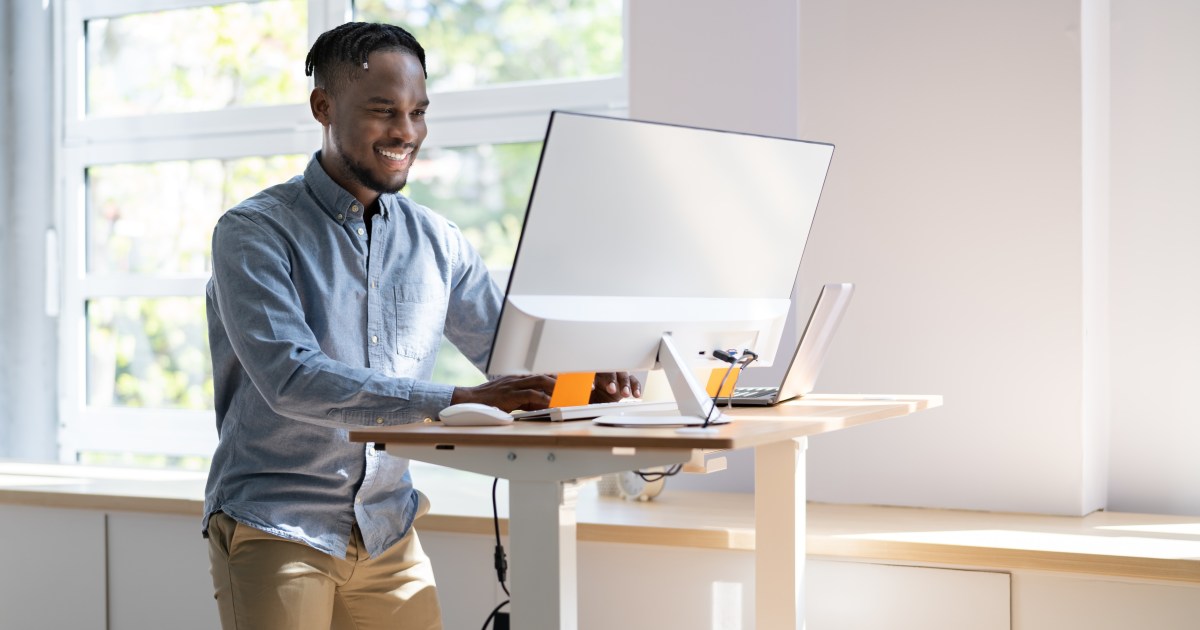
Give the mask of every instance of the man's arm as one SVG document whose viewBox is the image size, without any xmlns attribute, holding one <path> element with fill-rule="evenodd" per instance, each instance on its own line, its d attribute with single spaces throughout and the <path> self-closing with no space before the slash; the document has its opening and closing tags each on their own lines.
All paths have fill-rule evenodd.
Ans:
<svg viewBox="0 0 1200 630">
<path fill-rule="evenodd" d="M 492 278 L 483 260 L 458 229 L 451 224 L 449 237 L 457 247 L 456 264 L 453 268 L 445 331 L 446 336 L 481 372 L 485 371 L 496 330 L 504 294 Z M 455 387 L 451 403 L 476 402 L 495 406 L 507 411 L 518 409 L 543 409 L 547 407 L 556 380 L 551 376 L 541 375 L 497 377 L 476 387 Z"/>
<path fill-rule="evenodd" d="M 287 247 L 282 238 L 245 216 L 230 212 L 219 221 L 213 236 L 213 270 L 211 299 L 236 357 L 267 404 L 278 414 L 312 423 L 340 427 L 384 424 L 418 422 L 450 404 L 453 387 L 414 379 L 387 376 L 376 369 L 350 366 L 326 355 L 306 322 L 298 293 L 292 279 Z"/>
</svg>

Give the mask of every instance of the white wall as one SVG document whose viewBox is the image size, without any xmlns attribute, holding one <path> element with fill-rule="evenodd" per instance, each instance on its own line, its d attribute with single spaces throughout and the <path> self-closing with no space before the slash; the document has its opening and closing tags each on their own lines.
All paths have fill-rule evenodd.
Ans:
<svg viewBox="0 0 1200 630">
<path fill-rule="evenodd" d="M 1200 514 L 1200 458 L 1193 453 L 1200 431 L 1186 400 L 1199 378 L 1200 300 L 1197 196 L 1200 134 L 1200 43 L 1194 36 L 1200 5 L 1182 1 L 1072 0 L 965 3 L 934 0 L 894 3 L 877 0 L 808 0 L 751 3 L 732 12 L 726 2 L 697 2 L 631 3 L 631 115 L 638 117 L 831 141 L 838 147 L 801 274 L 801 304 L 809 304 L 823 281 L 854 281 L 860 286 L 819 391 L 944 394 L 944 408 L 812 440 L 808 494 L 813 500 L 1076 514 L 1100 508 Z M 751 468 L 741 461 L 731 472 L 681 484 L 748 488 Z"/>
<path fill-rule="evenodd" d="M 1196 412 L 1195 395 L 1200 389 L 1200 238 L 1200 37 L 1200 3 L 1184 0 L 1113 0 L 1112 83 L 1112 363 L 1113 367 L 1111 472 L 1109 507 L 1116 510 L 1200 514 L 1200 412 Z"/>
<path fill-rule="evenodd" d="M 944 394 L 945 407 L 905 419 L 813 439 L 810 452 L 810 497 L 814 500 L 1077 514 L 1102 506 L 1083 504 L 1089 480 L 1084 477 L 1083 280 L 1080 4 L 1073 0 L 967 3 L 932 0 L 904 3 L 823 1 L 801 2 L 801 133 L 834 142 L 839 146 L 822 205 L 819 237 L 813 240 L 802 276 L 855 281 L 860 287 L 820 387 L 827 391 Z"/>
</svg>

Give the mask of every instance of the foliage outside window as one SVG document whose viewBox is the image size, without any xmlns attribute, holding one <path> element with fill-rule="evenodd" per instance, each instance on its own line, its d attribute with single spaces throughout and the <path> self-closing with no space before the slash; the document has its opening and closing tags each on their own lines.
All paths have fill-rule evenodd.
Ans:
<svg viewBox="0 0 1200 630">
<path fill-rule="evenodd" d="M 430 90 L 461 90 L 503 83 L 613 76 L 621 74 L 623 57 L 622 0 L 356 0 L 355 19 L 398 24 L 413 32 L 427 52 Z"/>
</svg>

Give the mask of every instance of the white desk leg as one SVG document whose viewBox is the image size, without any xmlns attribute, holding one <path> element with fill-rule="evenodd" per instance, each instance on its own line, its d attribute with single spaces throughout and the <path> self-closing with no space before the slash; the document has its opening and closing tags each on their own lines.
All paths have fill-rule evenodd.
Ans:
<svg viewBox="0 0 1200 630">
<path fill-rule="evenodd" d="M 509 480 L 510 510 L 509 531 L 512 627 L 522 630 L 577 630 L 577 614 L 576 551 L 576 517 L 575 508 L 579 485 L 574 482 Z"/>
<path fill-rule="evenodd" d="M 755 449 L 755 506 L 756 552 L 755 556 L 756 626 L 761 630 L 803 630 L 805 626 L 804 588 L 806 487 L 805 458 L 808 438 L 798 438 L 760 446 Z"/>
</svg>

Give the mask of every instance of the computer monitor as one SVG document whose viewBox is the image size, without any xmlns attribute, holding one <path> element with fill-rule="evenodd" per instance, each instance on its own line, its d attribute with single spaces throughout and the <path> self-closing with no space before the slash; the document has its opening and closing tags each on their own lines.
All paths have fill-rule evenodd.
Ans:
<svg viewBox="0 0 1200 630">
<path fill-rule="evenodd" d="M 773 361 L 785 325 L 793 287 L 833 151 L 829 144 L 572 113 L 552 112 L 487 370 L 492 374 L 665 370 L 683 416 L 712 418 L 712 403 L 690 373 L 705 364 L 724 365 L 711 356 L 714 349 L 754 350 L 764 366 Z"/>
</svg>

